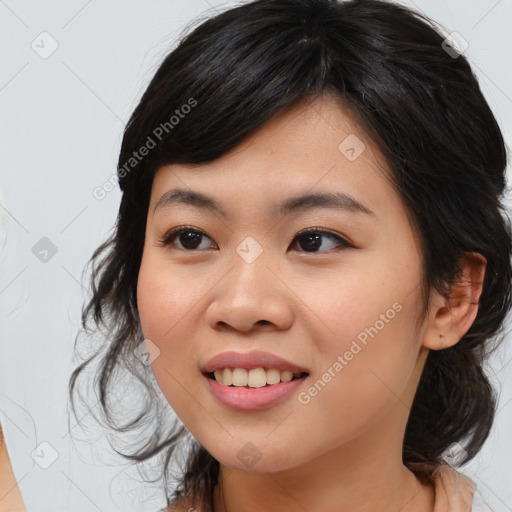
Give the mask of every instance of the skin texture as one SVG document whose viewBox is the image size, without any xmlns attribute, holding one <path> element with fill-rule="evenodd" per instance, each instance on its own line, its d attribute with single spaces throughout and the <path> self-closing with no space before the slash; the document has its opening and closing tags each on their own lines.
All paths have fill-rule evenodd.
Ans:
<svg viewBox="0 0 512 512">
<path fill-rule="evenodd" d="M 16 479 L 12 468 L 4 438 L 3 433 L 0 428 L 0 512 L 24 512 L 26 511 Z"/>
<path fill-rule="evenodd" d="M 431 308 L 422 325 L 417 322 L 423 306 L 420 290 L 422 271 L 420 245 L 402 201 L 388 179 L 385 160 L 342 105 L 326 95 L 318 100 L 289 108 L 229 154 L 200 168 L 175 164 L 160 168 L 155 174 L 147 220 L 144 251 L 138 281 L 138 306 L 144 336 L 161 351 L 151 364 L 161 390 L 189 431 L 221 464 L 219 484 L 215 493 L 215 511 L 334 510 L 341 512 L 432 512 L 434 501 L 434 488 L 423 486 L 402 463 L 402 442 L 410 409 L 428 351 L 454 345 L 470 327 L 476 315 L 486 263 L 482 256 L 472 253 L 464 264 L 464 279 L 454 289 L 451 301 L 432 291 Z M 268 351 L 307 368 L 310 375 L 298 391 L 307 391 L 348 350 L 361 332 L 374 325 L 391 309 L 387 320 L 350 361 L 306 404 L 300 403 L 296 393 L 279 404 L 261 411 L 240 412 L 229 409 L 214 398 L 203 381 L 200 369 L 214 355 L 229 350 L 246 352 L 255 349 Z M 278 218 L 271 213 L 271 205 L 302 192 L 347 192 L 374 212 L 373 216 L 336 209 L 317 208 Z M 184 187 L 213 196 L 224 205 L 228 217 L 182 203 L 152 212 L 158 199 L 172 187 Z M 182 248 L 183 236 L 165 248 L 158 243 L 172 227 L 191 226 L 205 234 L 193 249 Z M 354 245 L 346 247 L 326 234 L 314 250 L 298 232 L 307 228 L 324 228 Z M 250 235 L 264 250 L 251 264 L 244 260 L 235 249 Z M 352 133 L 367 146 L 353 162 L 337 147 Z M 251 441 L 262 457 L 249 469 L 237 455 Z"/>
</svg>

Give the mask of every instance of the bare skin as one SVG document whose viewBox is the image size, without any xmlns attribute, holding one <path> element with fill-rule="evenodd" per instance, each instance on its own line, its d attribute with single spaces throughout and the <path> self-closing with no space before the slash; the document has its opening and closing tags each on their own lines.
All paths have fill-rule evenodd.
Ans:
<svg viewBox="0 0 512 512">
<path fill-rule="evenodd" d="M 11 464 L 3 434 L 0 428 L 0 512 L 26 512 L 26 510 L 22 498 Z"/>
<path fill-rule="evenodd" d="M 406 421 L 428 352 L 456 344 L 475 320 L 486 264 L 484 257 L 472 252 L 463 263 L 464 273 L 449 300 L 432 290 L 429 310 L 422 324 L 418 321 L 423 304 L 420 288 L 422 271 L 419 239 L 398 194 L 386 176 L 387 166 L 382 156 L 344 108 L 327 96 L 312 104 L 301 104 L 280 115 L 227 156 L 199 168 L 176 164 L 161 167 L 155 175 L 148 214 L 144 250 L 138 280 L 138 305 L 143 333 L 160 351 L 151 367 L 167 400 L 195 438 L 220 462 L 220 480 L 215 492 L 215 512 L 319 511 L 356 512 L 433 512 L 434 488 L 422 485 L 401 460 Z M 256 349 L 268 351 L 307 368 L 310 375 L 298 390 L 311 400 L 300 402 L 298 393 L 265 410 L 244 412 L 232 410 L 214 398 L 200 375 L 202 366 L 213 356 L 227 350 L 246 352 Z M 346 192 L 373 211 L 373 215 L 332 208 L 314 208 L 279 217 L 270 211 L 273 204 L 304 192 Z M 227 217 L 183 203 L 153 210 L 163 194 L 175 186 L 207 194 L 223 204 Z M 188 225 L 204 234 L 197 248 L 184 247 L 179 235 L 166 247 L 158 243 L 171 228 Z M 349 248 L 328 234 L 313 252 L 297 233 L 307 228 L 322 228 L 350 242 Z M 356 159 L 350 160 L 337 147 L 351 133 L 367 146 Z M 235 249 L 250 235 L 263 251 L 249 264 Z M 250 468 L 237 456 L 249 441 L 256 447 L 261 458 Z M 377 331 L 354 356 L 346 355 L 355 339 L 373 325 Z M 325 385 L 314 395 L 307 391 L 321 379 Z M 339 355 L 344 357 L 342 369 L 332 373 Z M 331 368 L 329 382 L 323 376 Z"/>
</svg>

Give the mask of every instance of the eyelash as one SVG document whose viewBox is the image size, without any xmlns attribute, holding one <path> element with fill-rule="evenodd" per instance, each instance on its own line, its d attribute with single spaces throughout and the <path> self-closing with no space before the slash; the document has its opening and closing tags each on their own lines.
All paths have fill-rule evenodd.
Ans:
<svg viewBox="0 0 512 512">
<path fill-rule="evenodd" d="M 182 226 L 180 227 L 174 228 L 167 232 L 162 239 L 158 240 L 160 246 L 165 247 L 170 246 L 174 239 L 178 237 L 181 234 L 187 232 L 192 232 L 203 235 L 209 238 L 204 232 L 191 226 Z M 321 228 L 308 228 L 308 229 L 300 232 L 296 235 L 292 242 L 303 236 L 311 234 L 319 234 L 333 238 L 340 242 L 341 248 L 353 248 L 354 246 L 342 237 L 328 230 Z M 311 254 L 327 252 L 329 251 L 299 251 Z M 201 251 L 196 249 L 178 249 L 187 252 L 196 252 Z"/>
</svg>

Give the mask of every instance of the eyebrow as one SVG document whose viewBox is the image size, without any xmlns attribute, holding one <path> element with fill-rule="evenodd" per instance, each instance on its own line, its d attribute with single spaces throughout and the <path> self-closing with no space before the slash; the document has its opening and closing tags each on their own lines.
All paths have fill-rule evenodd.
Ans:
<svg viewBox="0 0 512 512">
<path fill-rule="evenodd" d="M 355 213 L 361 213 L 375 217 L 375 213 L 369 208 L 358 201 L 349 194 L 342 192 L 326 192 L 322 193 L 306 193 L 293 197 L 289 198 L 278 204 L 274 204 L 271 210 L 271 214 L 277 216 L 281 216 L 300 211 L 317 208 L 326 208 L 346 210 Z M 154 213 L 159 209 L 168 207 L 178 204 L 187 204 L 218 213 L 226 218 L 227 214 L 223 205 L 211 197 L 199 192 L 179 188 L 172 189 L 163 194 L 154 207 Z"/>
</svg>

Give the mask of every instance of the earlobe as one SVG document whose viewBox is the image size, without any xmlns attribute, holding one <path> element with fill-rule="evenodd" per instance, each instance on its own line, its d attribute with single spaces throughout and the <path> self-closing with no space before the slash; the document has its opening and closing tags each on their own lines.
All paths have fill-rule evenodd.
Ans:
<svg viewBox="0 0 512 512">
<path fill-rule="evenodd" d="M 478 252 L 467 252 L 461 263 L 460 277 L 453 285 L 450 291 L 450 298 L 446 298 L 436 291 L 431 301 L 431 306 L 428 319 L 428 324 L 424 336 L 423 345 L 433 350 L 439 350 L 453 346 L 463 337 L 470 328 L 477 316 L 479 300 L 483 289 L 483 284 L 487 262 L 486 258 Z"/>
</svg>

